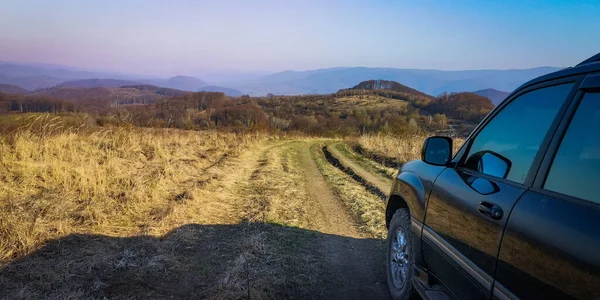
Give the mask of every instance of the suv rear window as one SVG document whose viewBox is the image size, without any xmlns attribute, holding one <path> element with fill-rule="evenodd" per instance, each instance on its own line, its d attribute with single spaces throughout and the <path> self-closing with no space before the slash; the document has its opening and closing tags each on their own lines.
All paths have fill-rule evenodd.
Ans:
<svg viewBox="0 0 600 300">
<path fill-rule="evenodd" d="M 484 152 L 491 153 L 506 160 L 509 166 L 508 172 L 503 173 L 506 179 L 520 183 L 524 182 L 534 159 L 542 142 L 557 114 L 566 99 L 574 84 L 568 83 L 533 90 L 518 97 L 512 101 L 490 121 L 474 139 L 464 167 L 489 175 L 498 176 L 494 173 L 488 173 L 481 167 L 481 163 L 478 158 Z"/>
<path fill-rule="evenodd" d="M 600 203 L 600 194 L 596 186 L 600 177 L 600 93 L 589 93 L 585 94 L 567 130 L 556 155 L 544 185 L 544 189 L 595 202 Z"/>
</svg>

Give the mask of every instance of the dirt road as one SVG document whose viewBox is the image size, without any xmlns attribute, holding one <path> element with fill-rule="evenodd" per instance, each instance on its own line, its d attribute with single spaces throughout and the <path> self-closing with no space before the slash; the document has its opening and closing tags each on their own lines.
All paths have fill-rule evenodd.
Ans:
<svg viewBox="0 0 600 300">
<path fill-rule="evenodd" d="M 241 155 L 202 171 L 206 180 L 197 183 L 199 196 L 179 206 L 173 213 L 195 210 L 201 216 L 163 236 L 138 236 L 126 238 L 79 234 L 52 241 L 30 256 L 9 265 L 0 271 L 0 298 L 17 298 L 24 295 L 36 298 L 166 298 L 251 299 L 309 298 L 316 299 L 388 299 L 385 280 L 383 206 L 382 202 L 349 176 L 326 163 L 319 149 L 330 141 L 306 140 L 268 141 Z M 361 175 L 370 175 L 362 168 Z"/>
</svg>

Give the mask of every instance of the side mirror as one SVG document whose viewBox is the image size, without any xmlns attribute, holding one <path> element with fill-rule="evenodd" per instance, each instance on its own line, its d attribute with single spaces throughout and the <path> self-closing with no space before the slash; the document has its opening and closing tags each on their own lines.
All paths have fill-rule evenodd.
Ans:
<svg viewBox="0 0 600 300">
<path fill-rule="evenodd" d="M 511 161 L 504 157 L 496 153 L 489 151 L 485 151 L 481 156 L 478 165 L 478 172 L 501 178 L 506 178 L 511 167 Z"/>
<path fill-rule="evenodd" d="M 441 166 L 445 165 L 451 161 L 452 149 L 452 139 L 448 137 L 442 136 L 433 136 L 427 138 L 424 142 L 421 154 L 421 159 L 425 162 L 429 164 Z"/>
<path fill-rule="evenodd" d="M 512 162 L 505 157 L 495 152 L 489 150 L 485 150 L 472 154 L 466 162 L 466 165 L 470 168 L 479 172 L 483 174 L 489 175 L 500 178 L 506 178 L 512 166 Z"/>
</svg>

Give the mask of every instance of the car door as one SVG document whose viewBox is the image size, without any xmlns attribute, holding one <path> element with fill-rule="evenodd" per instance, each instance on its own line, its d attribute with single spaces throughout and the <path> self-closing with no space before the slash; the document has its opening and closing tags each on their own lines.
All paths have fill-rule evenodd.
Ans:
<svg viewBox="0 0 600 300">
<path fill-rule="evenodd" d="M 600 181 L 600 75 L 588 76 L 581 85 L 581 90 L 568 112 L 552 141 L 550 148 L 544 158 L 533 185 L 516 204 L 508 221 L 500 251 L 494 291 L 495 298 L 554 299 L 600 299 L 600 192 L 597 188 Z"/>
<path fill-rule="evenodd" d="M 503 230 L 512 207 L 525 192 L 533 180 L 532 166 L 537 166 L 573 94 L 580 77 L 563 79 L 530 87 L 517 93 L 495 110 L 469 138 L 454 159 L 455 165 L 444 170 L 437 179 L 428 201 L 423 231 L 423 254 L 427 268 L 446 286 L 455 297 L 462 299 L 489 299 L 492 295 L 493 279 Z"/>
</svg>

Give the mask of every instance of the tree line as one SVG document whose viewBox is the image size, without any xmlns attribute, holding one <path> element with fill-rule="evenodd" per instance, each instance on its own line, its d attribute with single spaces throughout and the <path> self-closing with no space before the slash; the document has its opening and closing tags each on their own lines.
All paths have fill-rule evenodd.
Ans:
<svg viewBox="0 0 600 300">
<path fill-rule="evenodd" d="M 451 119 L 474 123 L 482 119 L 493 106 L 489 99 L 470 93 L 443 94 L 438 97 L 434 97 L 388 90 L 355 90 L 342 90 L 337 93 L 320 95 L 284 96 L 269 95 L 265 97 L 229 97 L 219 92 L 206 92 L 188 93 L 158 100 L 152 103 L 141 105 L 112 105 L 111 101 L 94 100 L 93 104 L 44 97 L 4 95 L 0 93 L 0 113 L 52 112 L 85 112 L 93 116 L 98 124 L 102 126 L 128 124 L 147 127 L 165 127 L 200 130 L 205 129 L 223 129 L 241 131 L 250 131 L 257 130 L 283 132 L 298 132 L 322 136 L 349 136 L 367 133 L 406 134 L 429 132 L 446 129 Z M 374 101 L 373 105 L 359 106 L 353 105 L 352 100 Z M 407 105 L 395 105 L 397 100 L 403 100 Z"/>
</svg>

